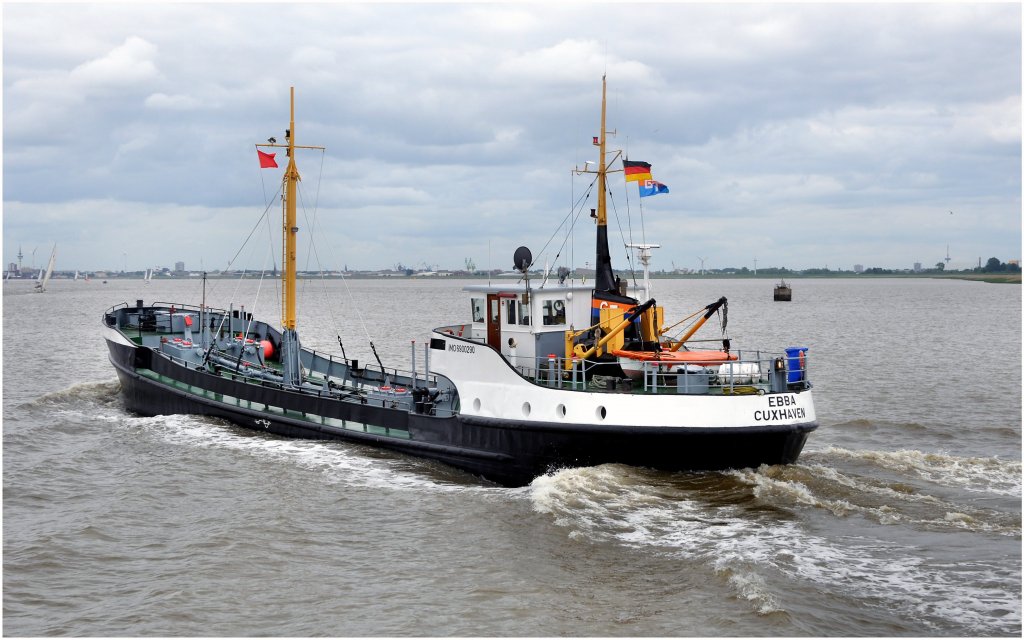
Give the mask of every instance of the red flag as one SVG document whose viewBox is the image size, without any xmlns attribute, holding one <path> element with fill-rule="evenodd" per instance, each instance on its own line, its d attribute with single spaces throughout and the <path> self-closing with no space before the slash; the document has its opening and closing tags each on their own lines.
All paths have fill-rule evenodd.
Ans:
<svg viewBox="0 0 1024 640">
<path fill-rule="evenodd" d="M 260 165 L 260 168 L 277 168 L 278 166 L 275 159 L 276 154 L 273 153 L 269 154 L 263 152 L 257 149 L 258 156 Z"/>
</svg>

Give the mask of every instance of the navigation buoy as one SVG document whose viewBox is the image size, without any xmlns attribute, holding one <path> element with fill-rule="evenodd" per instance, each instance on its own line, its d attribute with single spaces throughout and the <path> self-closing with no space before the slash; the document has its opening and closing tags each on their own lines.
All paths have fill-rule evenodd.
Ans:
<svg viewBox="0 0 1024 640">
<path fill-rule="evenodd" d="M 269 359 L 273 357 L 274 353 L 274 349 L 272 343 L 268 340 L 262 340 L 260 343 L 263 353 L 265 359 Z"/>
</svg>

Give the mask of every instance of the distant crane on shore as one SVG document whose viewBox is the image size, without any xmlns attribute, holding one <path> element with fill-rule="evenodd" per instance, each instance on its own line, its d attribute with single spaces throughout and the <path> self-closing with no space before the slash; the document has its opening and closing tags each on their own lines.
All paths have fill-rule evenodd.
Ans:
<svg viewBox="0 0 1024 640">
<path fill-rule="evenodd" d="M 700 267 L 702 275 L 706 275 L 705 265 L 705 261 L 709 258 L 705 257 L 699 257 L 698 255 L 698 259 L 699 259 L 701 263 L 701 267 Z"/>
</svg>

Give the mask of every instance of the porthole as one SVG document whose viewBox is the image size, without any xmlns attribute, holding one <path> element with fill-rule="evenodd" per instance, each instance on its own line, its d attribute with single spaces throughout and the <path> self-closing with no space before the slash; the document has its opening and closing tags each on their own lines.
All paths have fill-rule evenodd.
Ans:
<svg viewBox="0 0 1024 640">
<path fill-rule="evenodd" d="M 596 413 L 598 420 L 603 420 L 606 418 L 607 412 L 606 408 L 603 406 L 598 406 Z"/>
<path fill-rule="evenodd" d="M 524 416 L 527 417 L 530 415 L 531 411 L 531 406 L 529 402 L 524 402 L 522 406 L 522 411 Z"/>
<path fill-rule="evenodd" d="M 556 409 L 558 416 L 564 418 L 567 414 L 567 410 L 564 404 L 559 404 Z"/>
<path fill-rule="evenodd" d="M 474 412 L 479 412 L 481 408 L 481 402 L 479 398 L 475 398 L 473 402 L 473 408 Z"/>
</svg>

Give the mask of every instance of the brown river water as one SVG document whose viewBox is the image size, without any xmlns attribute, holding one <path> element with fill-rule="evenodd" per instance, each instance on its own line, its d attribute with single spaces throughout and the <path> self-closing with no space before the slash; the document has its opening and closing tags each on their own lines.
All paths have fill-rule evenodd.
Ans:
<svg viewBox="0 0 1024 640">
<path fill-rule="evenodd" d="M 109 306 L 135 300 L 200 303 L 201 284 L 195 281 L 51 281 L 47 294 L 33 294 L 29 282 L 6 282 L 3 293 L 3 626 L 5 635 L 398 636 L 1021 636 L 1021 286 L 929 279 L 796 279 L 792 303 L 774 303 L 769 280 L 656 280 L 654 295 L 670 315 L 681 316 L 726 295 L 733 346 L 770 349 L 806 345 L 819 422 L 798 464 L 718 473 L 665 473 L 617 465 L 556 471 L 520 489 L 501 488 L 443 465 L 348 444 L 288 440 L 251 432 L 220 421 L 192 416 L 139 417 L 124 410 L 100 330 L 100 315 Z M 306 346 L 338 353 L 336 334 L 342 335 L 348 356 L 371 361 L 370 339 L 388 367 L 409 368 L 410 339 L 422 344 L 431 328 L 468 319 L 469 305 L 460 280 L 303 281 L 299 329 Z M 207 301 L 225 307 L 230 297 L 264 319 L 276 317 L 276 282 L 210 280 Z"/>
</svg>

